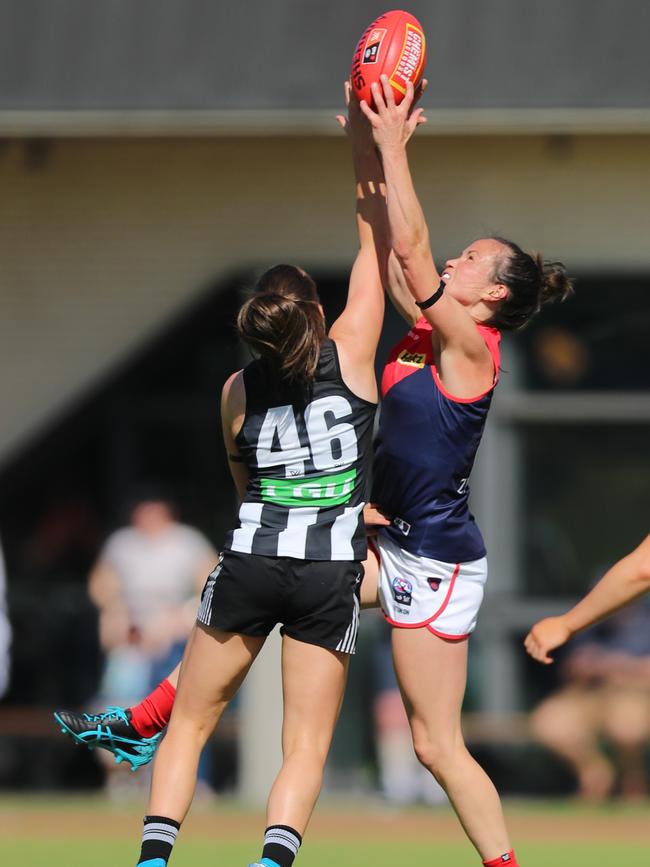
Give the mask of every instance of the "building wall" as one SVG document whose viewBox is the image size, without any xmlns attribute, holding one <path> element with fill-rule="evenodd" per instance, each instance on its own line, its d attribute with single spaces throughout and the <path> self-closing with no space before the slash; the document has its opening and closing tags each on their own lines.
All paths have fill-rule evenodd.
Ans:
<svg viewBox="0 0 650 867">
<path fill-rule="evenodd" d="M 4 110 L 199 110 L 328 109 L 340 102 L 340 82 L 348 74 L 354 47 L 363 30 L 385 8 L 373 0 L 347 0 L 346 5 L 316 0 L 250 0 L 242 4 L 197 0 L 157 0 L 153 3 L 124 0 L 0 0 L 0 127 Z M 407 8 L 421 20 L 430 46 L 427 73 L 432 85 L 426 104 L 438 107 L 465 108 L 488 107 L 650 108 L 650 56 L 647 50 L 650 8 L 644 0 L 479 0 L 410 0 Z"/>
<path fill-rule="evenodd" d="M 0 151 L 0 302 L 0 400 L 4 409 L 0 435 L 0 461 L 34 432 L 216 279 L 240 268 L 294 259 L 308 267 L 348 268 L 354 255 L 352 188 L 346 142 L 335 138 L 278 139 L 62 140 L 49 143 L 9 142 Z M 645 136 L 560 138 L 534 137 L 427 137 L 413 143 L 413 170 L 430 223 L 434 250 L 442 260 L 477 236 L 496 231 L 565 261 L 574 272 L 650 272 L 648 201 L 650 197 L 650 138 Z"/>
</svg>

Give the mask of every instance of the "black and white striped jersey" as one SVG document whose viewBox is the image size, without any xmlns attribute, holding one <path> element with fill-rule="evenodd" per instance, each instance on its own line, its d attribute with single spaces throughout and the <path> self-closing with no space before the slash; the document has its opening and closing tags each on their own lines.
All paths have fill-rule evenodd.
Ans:
<svg viewBox="0 0 650 867">
<path fill-rule="evenodd" d="M 239 527 L 227 535 L 224 548 L 244 553 L 318 560 L 363 560 L 368 553 L 362 511 L 366 498 L 375 405 L 358 397 L 343 382 L 335 343 L 328 338 L 323 345 L 315 377 L 309 387 L 297 388 L 288 385 L 275 376 L 266 362 L 258 360 L 245 367 L 246 415 L 235 442 L 250 473 L 246 494 L 239 510 Z"/>
</svg>

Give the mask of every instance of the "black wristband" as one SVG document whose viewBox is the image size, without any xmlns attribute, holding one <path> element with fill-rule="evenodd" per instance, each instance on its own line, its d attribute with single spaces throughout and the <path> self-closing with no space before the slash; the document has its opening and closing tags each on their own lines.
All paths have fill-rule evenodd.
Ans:
<svg viewBox="0 0 650 867">
<path fill-rule="evenodd" d="M 416 305 L 422 310 L 426 309 L 432 306 L 439 300 L 442 295 L 444 291 L 445 285 L 443 281 L 441 281 L 439 287 L 436 291 L 431 297 L 424 301 L 415 301 Z"/>
</svg>

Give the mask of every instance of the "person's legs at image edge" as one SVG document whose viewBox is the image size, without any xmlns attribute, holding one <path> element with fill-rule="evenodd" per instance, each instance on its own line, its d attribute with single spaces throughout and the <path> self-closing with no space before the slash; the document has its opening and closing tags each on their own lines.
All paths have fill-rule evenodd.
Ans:
<svg viewBox="0 0 650 867">
<path fill-rule="evenodd" d="M 282 633 L 283 720 L 282 737 L 283 763 L 269 795 L 267 810 L 267 827 L 261 861 L 267 867 L 291 867 L 321 789 L 324 767 L 342 702 L 351 654 L 355 651 L 358 632 L 360 603 L 359 583 L 363 575 L 363 565 L 354 562 L 296 564 L 294 576 L 295 584 L 289 595 L 290 603 Z"/>
<path fill-rule="evenodd" d="M 284 707 L 282 735 L 283 764 L 270 792 L 267 808 L 267 826 L 260 863 L 268 867 L 291 867 L 321 789 L 324 767 L 342 702 L 350 656 L 285 636 L 283 637 L 282 660 Z"/>
<path fill-rule="evenodd" d="M 467 674 L 467 638 L 456 641 L 440 638 L 424 627 L 416 629 L 394 628 L 392 638 L 394 664 L 412 730 L 414 747 L 419 760 L 436 778 L 445 790 L 465 831 L 486 865 L 509 864 L 516 867 L 517 863 L 507 833 L 499 796 L 489 777 L 468 752 L 461 732 L 461 709 Z"/>
<path fill-rule="evenodd" d="M 154 764 L 151 792 L 138 864 L 142 867 L 164 867 L 169 859 L 179 828 L 189 809 L 194 792 L 199 758 L 202 749 L 227 704 L 236 692 L 265 641 L 265 637 L 253 637 L 223 632 L 197 624 L 189 642 L 170 723 Z"/>
</svg>

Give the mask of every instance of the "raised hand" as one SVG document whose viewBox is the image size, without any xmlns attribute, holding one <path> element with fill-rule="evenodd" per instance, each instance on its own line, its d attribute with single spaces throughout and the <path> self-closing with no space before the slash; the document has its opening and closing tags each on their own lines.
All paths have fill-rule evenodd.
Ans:
<svg viewBox="0 0 650 867">
<path fill-rule="evenodd" d="M 337 115 L 336 119 L 343 130 L 350 139 L 353 149 L 359 152 L 370 152 L 375 151 L 375 145 L 370 124 L 361 111 L 359 103 L 352 89 L 350 81 L 344 81 L 344 92 L 347 115 Z"/>
</svg>

